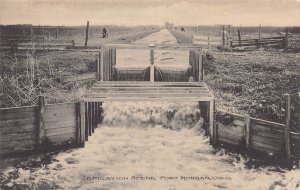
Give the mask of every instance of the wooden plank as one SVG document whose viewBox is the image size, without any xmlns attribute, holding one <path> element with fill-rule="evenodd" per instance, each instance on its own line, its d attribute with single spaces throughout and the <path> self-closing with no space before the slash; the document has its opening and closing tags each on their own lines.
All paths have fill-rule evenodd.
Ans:
<svg viewBox="0 0 300 190">
<path fill-rule="evenodd" d="M 23 125 L 34 125 L 36 122 L 36 118 L 34 117 L 30 117 L 28 118 L 21 118 L 6 120 L 4 121 L 0 121 L 0 128 L 15 127 L 17 127 Z"/>
<path fill-rule="evenodd" d="M 93 97 L 91 98 L 84 98 L 82 99 L 86 102 L 95 101 L 105 102 L 106 101 L 144 101 L 156 101 L 160 102 L 164 101 L 179 102 L 191 102 L 206 101 L 210 101 L 214 98 L 212 97 L 186 97 L 188 98 L 180 97 L 158 97 L 160 98 L 154 97 L 115 97 L 106 97 Z"/>
<path fill-rule="evenodd" d="M 51 114 L 52 115 L 56 116 L 56 115 L 68 113 L 68 112 L 73 114 L 73 112 L 75 116 L 76 112 L 76 103 L 67 103 L 65 104 L 48 105 L 47 106 L 46 114 L 47 114 L 49 118 Z"/>
<path fill-rule="evenodd" d="M 289 163 L 291 159 L 291 155 L 290 138 L 290 134 L 291 130 L 290 126 L 291 114 L 291 99 L 289 94 L 286 94 L 284 95 L 286 107 L 285 120 L 286 120 L 285 123 L 286 124 L 285 129 L 285 150 L 286 156 L 288 160 Z M 288 31 L 287 32 L 288 34 Z"/>
<path fill-rule="evenodd" d="M 45 102 L 45 98 L 43 96 L 39 96 L 38 99 L 38 108 L 37 125 L 37 138 L 38 136 L 37 143 L 38 149 L 40 150 L 44 148 L 44 144 L 46 139 L 45 136 L 45 118 L 44 120 L 46 107 Z"/>
<path fill-rule="evenodd" d="M 1 135 L 0 136 L 0 141 L 1 143 L 9 141 L 17 140 L 34 139 L 35 139 L 36 135 L 36 131 L 27 131 L 29 132 L 16 133 Z"/>
<path fill-rule="evenodd" d="M 210 93 L 209 92 L 193 93 L 186 93 L 178 92 L 174 93 L 164 92 L 166 93 L 158 92 L 139 93 L 135 93 L 133 92 L 129 93 L 115 92 L 117 93 L 112 92 L 109 92 L 105 93 L 89 93 L 84 95 L 84 97 L 90 98 L 91 97 L 98 97 L 102 98 L 109 97 L 109 98 L 114 97 L 152 97 L 186 97 L 211 97 Z"/>
<path fill-rule="evenodd" d="M 85 122 L 85 112 L 86 112 L 85 108 L 85 104 L 82 100 L 82 102 L 80 102 L 80 142 L 82 145 L 83 147 L 85 143 L 85 133 L 86 129 Z"/>
<path fill-rule="evenodd" d="M 92 129 L 92 133 L 94 133 L 95 127 L 95 102 L 91 102 L 91 116 L 92 126 L 91 124 Z"/>
<path fill-rule="evenodd" d="M 248 150 L 250 149 L 250 141 L 252 140 L 251 135 L 250 120 L 250 115 L 246 114 L 244 120 L 244 133 L 245 141 L 245 145 Z"/>
<path fill-rule="evenodd" d="M 235 119 L 232 121 L 232 125 L 233 124 L 237 126 L 244 126 L 244 121 L 243 121 L 239 119 Z"/>
<path fill-rule="evenodd" d="M 152 45 L 150 48 L 149 44 L 137 43 L 139 44 L 107 44 L 103 45 L 107 48 L 116 49 L 148 49 L 152 48 L 155 50 L 184 50 L 182 51 L 196 50 L 196 51 L 200 49 L 200 46 L 196 45 L 175 44 L 154 44 L 153 48 Z"/>
<path fill-rule="evenodd" d="M 277 123 L 269 121 L 259 119 L 255 118 L 251 118 L 251 124 L 257 124 L 267 127 L 271 128 L 275 130 L 284 130 L 285 126 L 284 124 Z"/>
<path fill-rule="evenodd" d="M 135 82 L 129 81 L 100 81 L 93 85 L 95 86 L 109 86 L 114 87 L 112 86 L 119 87 L 129 87 L 144 86 L 159 87 L 157 86 L 168 87 L 202 87 L 206 85 L 202 82 L 159 82 L 151 83 L 147 81 L 133 81 Z"/>
<path fill-rule="evenodd" d="M 28 139 L 26 140 L 14 140 L 3 143 L 0 143 L 0 153 L 1 155 L 1 150 L 4 149 L 10 149 L 19 148 L 34 147 L 36 142 L 35 139 Z"/>
<path fill-rule="evenodd" d="M 221 136 L 226 137 L 232 139 L 238 140 L 242 140 L 243 136 L 243 133 L 238 131 L 230 130 L 223 128 L 222 129 L 219 125 L 218 130 L 218 136 Z"/>
<path fill-rule="evenodd" d="M 72 125 L 73 126 L 64 126 L 60 128 L 51 128 L 46 130 L 46 137 L 49 138 L 47 137 L 58 135 L 70 133 L 76 133 L 76 126 Z"/>
<path fill-rule="evenodd" d="M 56 145 L 54 144 L 59 144 L 71 141 L 75 142 L 76 136 L 75 132 L 71 132 L 73 133 L 59 134 L 61 135 L 55 135 L 47 137 L 47 139 L 51 144 Z"/>
<path fill-rule="evenodd" d="M 63 76 L 61 82 L 61 83 L 65 83 L 78 81 L 82 81 L 85 80 L 83 81 L 92 80 L 96 80 L 97 74 L 96 72 L 91 72 L 93 73 L 86 73 L 73 75 Z"/>
<path fill-rule="evenodd" d="M 46 113 L 45 116 L 45 123 L 53 122 L 57 121 L 61 121 L 66 120 L 66 118 L 69 120 L 75 120 L 76 115 L 76 111 L 71 110 L 73 111 L 72 112 L 60 113 L 56 113 L 52 114 Z"/>
<path fill-rule="evenodd" d="M 283 148 L 284 148 L 284 141 L 281 140 L 283 139 L 278 139 L 270 138 L 262 136 L 253 135 L 252 138 L 253 141 L 260 142 L 266 144 L 268 144 L 274 146 L 279 146 Z"/>
<path fill-rule="evenodd" d="M 281 154 L 283 153 L 283 149 L 279 147 L 271 146 L 273 145 L 265 144 L 260 142 L 254 141 L 253 142 L 252 140 L 251 145 L 252 150 L 255 150 L 260 151 L 264 153 L 272 153 Z"/>
<path fill-rule="evenodd" d="M 253 135 L 269 137 L 269 138 L 280 139 L 283 141 L 284 141 L 284 131 L 273 130 L 269 128 L 267 128 L 263 126 L 255 125 L 251 125 L 252 133 Z"/>
<path fill-rule="evenodd" d="M 222 144 L 223 143 L 229 144 L 232 145 L 239 145 L 240 143 L 240 142 L 235 140 L 226 138 L 222 136 L 221 135 L 218 139 L 218 142 Z"/>
<path fill-rule="evenodd" d="M 85 102 L 85 111 L 86 109 L 85 114 L 85 137 L 86 141 L 88 141 L 89 133 L 89 114 L 88 116 L 89 110 L 89 106 L 88 102 Z"/>
<path fill-rule="evenodd" d="M 46 125 L 46 129 L 51 129 L 60 128 L 66 126 L 76 126 L 77 122 L 76 124 L 76 118 L 75 116 L 72 118 L 65 118 L 64 120 L 62 119 L 63 120 L 54 121 L 46 122 L 45 125 Z"/>
<path fill-rule="evenodd" d="M 25 124 L 17 125 L 8 125 L 5 127 L 1 127 L 0 130 L 0 135 L 4 135 L 9 134 L 18 133 L 34 131 L 36 130 L 36 126 L 34 121 L 32 124 L 28 124 L 24 125 Z"/>
<path fill-rule="evenodd" d="M 2 120 L 2 116 L 3 116 L 5 117 L 6 113 L 8 115 L 15 115 L 13 114 L 17 115 L 24 114 L 25 117 L 25 113 L 35 113 L 35 112 L 38 107 L 39 106 L 23 106 L 25 107 L 20 107 L 4 108 L 0 109 L 0 113 L 1 117 L 0 120 Z"/>
</svg>

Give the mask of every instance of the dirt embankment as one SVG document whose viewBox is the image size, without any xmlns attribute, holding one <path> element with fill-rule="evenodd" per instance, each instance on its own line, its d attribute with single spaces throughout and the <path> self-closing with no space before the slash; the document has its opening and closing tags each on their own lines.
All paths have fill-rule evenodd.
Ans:
<svg viewBox="0 0 300 190">
<path fill-rule="evenodd" d="M 284 112 L 285 107 L 283 98 L 285 93 L 290 93 L 295 103 L 296 99 L 296 93 L 300 91 L 300 83 L 299 79 L 300 67 L 300 57 L 293 54 L 274 52 L 257 51 L 255 52 L 231 53 L 211 52 L 205 64 L 205 80 L 214 92 L 218 100 L 217 102 L 220 109 L 240 113 L 249 113 L 251 116 L 276 122 L 284 123 Z M 295 104 L 291 109 L 297 109 Z"/>
</svg>

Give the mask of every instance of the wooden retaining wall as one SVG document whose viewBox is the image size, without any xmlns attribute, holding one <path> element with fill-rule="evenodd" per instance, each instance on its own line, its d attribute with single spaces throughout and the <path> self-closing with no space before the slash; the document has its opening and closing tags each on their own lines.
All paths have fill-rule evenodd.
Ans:
<svg viewBox="0 0 300 190">
<path fill-rule="evenodd" d="M 234 146 L 239 149 L 241 148 L 245 150 L 264 153 L 270 155 L 275 155 L 283 157 L 287 156 L 288 152 L 295 157 L 299 157 L 300 155 L 299 134 L 292 132 L 288 133 L 290 141 L 290 150 L 287 150 L 286 145 L 287 141 L 286 136 L 286 125 L 263 120 L 250 117 L 246 115 L 235 114 L 231 113 L 218 111 L 216 115 L 217 121 L 216 120 L 217 140 L 217 144 L 225 144 Z"/>
<path fill-rule="evenodd" d="M 98 119 L 101 113 L 101 102 L 91 102 L 87 103 L 81 102 L 68 103 L 45 105 L 43 97 L 40 97 L 39 105 L 26 107 L 6 108 L 0 109 L 0 157 L 10 155 L 12 155 L 29 152 L 43 152 L 56 147 L 73 147 L 84 146 L 85 142 L 97 126 Z"/>
</svg>

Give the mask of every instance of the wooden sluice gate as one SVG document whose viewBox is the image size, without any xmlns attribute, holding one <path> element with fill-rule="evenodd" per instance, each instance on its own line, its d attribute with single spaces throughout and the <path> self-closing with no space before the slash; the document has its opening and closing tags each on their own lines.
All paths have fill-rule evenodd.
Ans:
<svg viewBox="0 0 300 190">
<path fill-rule="evenodd" d="M 120 101 L 124 102 L 129 101 L 154 101 L 161 102 L 165 101 L 182 102 L 199 102 L 199 107 L 201 110 L 201 114 L 204 119 L 204 124 L 208 131 L 212 143 L 216 142 L 216 138 L 214 116 L 214 97 L 203 80 L 203 71 L 202 60 L 203 56 L 199 47 L 194 45 L 188 46 L 168 44 L 158 44 L 154 45 L 142 44 L 111 44 L 101 47 L 97 64 L 97 81 L 90 89 L 89 93 L 85 94 L 83 98 L 84 104 L 84 113 L 88 112 L 95 102 L 101 102 Z M 138 49 L 149 50 L 150 55 L 149 66 L 144 69 L 133 69 L 123 70 L 123 78 L 116 77 L 117 72 L 116 61 L 117 63 L 116 53 L 118 49 Z M 154 52 L 156 50 L 176 50 L 189 51 L 189 60 L 188 58 L 189 66 L 186 70 L 181 70 L 173 71 L 160 69 L 155 65 Z M 86 122 L 82 122 L 83 124 L 87 124 L 87 126 L 80 129 L 85 130 L 86 131 L 81 134 L 91 134 L 91 125 Z M 94 120 L 89 118 L 82 118 L 82 120 Z M 90 135 L 85 135 L 86 139 Z M 176 79 L 182 79 L 177 81 Z"/>
</svg>

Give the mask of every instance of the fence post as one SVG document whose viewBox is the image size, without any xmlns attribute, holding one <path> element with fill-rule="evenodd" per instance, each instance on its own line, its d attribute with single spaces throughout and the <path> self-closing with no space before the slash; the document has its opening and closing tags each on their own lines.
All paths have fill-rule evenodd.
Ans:
<svg viewBox="0 0 300 190">
<path fill-rule="evenodd" d="M 241 46 L 241 33 L 239 28 L 238 30 L 238 34 L 239 46 Z"/>
<path fill-rule="evenodd" d="M 58 29 L 56 29 L 56 40 L 58 37 Z"/>
<path fill-rule="evenodd" d="M 99 72 L 100 70 L 100 81 L 104 81 L 104 75 L 103 77 L 104 73 L 104 54 L 105 50 L 104 46 L 101 47 L 101 51 L 100 54 L 101 52 L 100 59 L 100 65 L 99 68 L 100 66 Z"/>
<path fill-rule="evenodd" d="M 101 51 L 98 52 L 97 66 L 97 81 L 101 80 L 100 79 L 100 69 L 101 55 Z"/>
<path fill-rule="evenodd" d="M 89 133 L 89 126 L 88 128 L 89 124 L 88 109 L 88 102 L 83 103 L 85 104 L 85 120 L 84 118 L 85 124 L 85 141 L 88 141 Z"/>
<path fill-rule="evenodd" d="M 38 118 L 37 124 L 38 130 L 38 143 L 37 147 L 38 151 L 43 151 L 43 150 L 45 147 L 45 138 L 46 140 L 45 133 L 45 127 L 44 116 L 46 107 L 45 103 L 45 99 L 44 96 L 39 96 L 38 99 L 38 115 L 37 120 Z"/>
<path fill-rule="evenodd" d="M 286 28 L 285 31 L 284 45 L 284 49 L 286 52 L 288 45 L 288 35 L 289 31 L 288 33 L 288 28 Z"/>
<path fill-rule="evenodd" d="M 79 146 L 84 147 L 85 145 L 85 128 L 86 130 L 85 125 L 85 112 L 86 112 L 85 108 L 85 104 L 82 100 L 80 103 L 80 135 Z"/>
<path fill-rule="evenodd" d="M 87 21 L 86 33 L 85 46 L 86 47 L 88 42 L 88 38 L 89 28 L 89 21 Z"/>
<path fill-rule="evenodd" d="M 204 80 L 204 75 L 203 62 L 204 58 L 203 53 L 203 51 L 197 51 L 199 52 L 198 55 L 198 59 L 195 60 L 198 60 L 198 82 L 200 82 Z"/>
<path fill-rule="evenodd" d="M 286 126 L 285 127 L 285 146 L 286 156 L 289 163 L 291 159 L 291 155 L 290 138 L 290 133 L 291 131 L 290 126 L 291 110 L 291 105 L 290 94 L 285 94 L 284 96 L 286 105 L 285 116 L 286 121 L 285 122 Z"/>
<path fill-rule="evenodd" d="M 250 124 L 250 115 L 246 114 L 244 117 L 244 131 L 245 141 L 245 145 L 248 151 L 250 148 L 251 135 Z"/>
<path fill-rule="evenodd" d="M 154 48 L 153 50 L 154 44 L 151 44 L 149 45 L 150 49 L 150 82 L 154 82 L 155 81 L 155 77 L 154 76 L 155 74 L 154 69 L 155 71 L 154 64 Z"/>
<path fill-rule="evenodd" d="M 225 29 L 223 24 L 222 29 L 222 45 L 225 46 Z"/>
<path fill-rule="evenodd" d="M 215 100 L 210 100 L 212 101 L 209 101 L 209 130 L 210 140 L 212 144 L 212 145 L 216 145 L 217 143 L 217 130 L 215 114 L 216 114 L 215 111 Z"/>
</svg>

